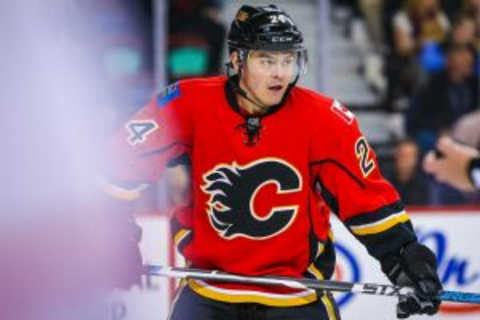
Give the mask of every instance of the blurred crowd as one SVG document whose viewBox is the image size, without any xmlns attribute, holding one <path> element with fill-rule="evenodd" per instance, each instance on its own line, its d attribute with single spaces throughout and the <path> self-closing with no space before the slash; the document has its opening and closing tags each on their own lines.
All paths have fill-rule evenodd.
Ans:
<svg viewBox="0 0 480 320">
<path fill-rule="evenodd" d="M 478 195 L 462 193 L 432 180 L 421 170 L 421 160 L 425 153 L 434 148 L 438 138 L 443 135 L 451 135 L 456 140 L 476 148 L 480 147 L 480 117 L 478 109 L 479 85 L 478 77 L 480 69 L 479 51 L 480 47 L 480 0 L 449 1 L 445 0 L 405 0 L 401 1 L 385 0 L 335 0 L 333 4 L 333 16 L 345 23 L 345 35 L 359 47 L 362 61 L 361 70 L 365 80 L 378 97 L 379 108 L 386 112 L 400 114 L 404 128 L 392 139 L 391 157 L 384 161 L 384 173 L 400 192 L 407 205 L 443 205 L 478 204 Z"/>
</svg>

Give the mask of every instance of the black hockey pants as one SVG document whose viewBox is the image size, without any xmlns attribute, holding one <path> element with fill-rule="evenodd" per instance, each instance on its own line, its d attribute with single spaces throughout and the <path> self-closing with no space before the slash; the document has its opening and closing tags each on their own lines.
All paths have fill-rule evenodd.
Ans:
<svg viewBox="0 0 480 320">
<path fill-rule="evenodd" d="M 228 303 L 212 300 L 201 296 L 192 291 L 188 286 L 184 286 L 178 294 L 173 306 L 169 320 L 269 320 L 339 320 L 340 318 L 335 302 L 330 294 L 326 294 L 316 302 L 301 306 L 293 307 L 273 307 L 252 303 Z"/>
</svg>

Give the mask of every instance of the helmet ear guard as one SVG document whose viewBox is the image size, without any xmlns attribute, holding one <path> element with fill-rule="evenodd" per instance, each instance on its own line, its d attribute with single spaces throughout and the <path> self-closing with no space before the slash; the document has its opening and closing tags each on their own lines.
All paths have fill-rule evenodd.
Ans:
<svg viewBox="0 0 480 320">
<path fill-rule="evenodd" d="M 303 50 L 296 51 L 297 57 L 296 64 L 297 62 L 297 75 L 300 76 L 304 75 L 307 73 L 308 69 L 308 53 L 306 49 L 301 49 Z"/>
</svg>

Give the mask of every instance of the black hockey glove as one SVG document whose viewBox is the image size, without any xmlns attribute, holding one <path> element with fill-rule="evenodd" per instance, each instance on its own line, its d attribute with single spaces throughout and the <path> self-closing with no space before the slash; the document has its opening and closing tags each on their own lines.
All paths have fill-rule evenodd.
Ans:
<svg viewBox="0 0 480 320">
<path fill-rule="evenodd" d="M 397 307 L 397 318 L 403 319 L 415 314 L 425 314 L 432 315 L 438 312 L 440 301 L 436 297 L 443 288 L 436 272 L 437 265 L 434 253 L 427 247 L 416 242 L 412 242 L 401 249 L 398 254 L 386 256 L 381 262 L 382 270 L 394 285 L 414 287 L 414 292 L 405 297 L 400 298 Z"/>
</svg>

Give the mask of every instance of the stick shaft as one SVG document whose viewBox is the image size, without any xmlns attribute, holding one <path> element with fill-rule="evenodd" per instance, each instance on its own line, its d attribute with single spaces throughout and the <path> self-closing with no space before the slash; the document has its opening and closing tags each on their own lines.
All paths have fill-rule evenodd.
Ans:
<svg viewBox="0 0 480 320">
<path fill-rule="evenodd" d="M 148 265 L 145 272 L 150 275 L 179 278 L 188 278 L 235 283 L 246 283 L 266 285 L 279 285 L 297 289 L 316 289 L 339 292 L 350 292 L 354 293 L 376 295 L 398 297 L 406 295 L 414 290 L 411 288 L 383 284 L 369 283 L 356 283 L 343 281 L 321 280 L 302 278 L 280 277 L 264 276 L 260 277 L 256 276 L 245 276 L 216 271 L 188 268 L 169 267 L 154 265 Z M 474 293 L 455 291 L 444 291 L 439 294 L 438 298 L 443 301 L 447 301 L 465 303 L 480 304 L 480 294 Z"/>
</svg>

